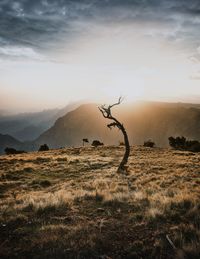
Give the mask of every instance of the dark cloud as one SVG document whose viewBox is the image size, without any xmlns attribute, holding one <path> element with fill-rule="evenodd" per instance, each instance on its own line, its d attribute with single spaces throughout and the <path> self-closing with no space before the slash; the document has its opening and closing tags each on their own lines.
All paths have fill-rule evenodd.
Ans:
<svg viewBox="0 0 200 259">
<path fill-rule="evenodd" d="M 104 23 L 127 22 L 144 22 L 166 24 L 170 26 L 172 31 L 178 27 L 175 34 L 169 32 L 169 40 L 173 41 L 177 39 L 184 41 L 193 48 L 200 45 L 199 27 L 200 23 L 200 1 L 198 0 L 133 0 L 43 0 L 0 0 L 0 48 L 16 46 L 30 48 L 36 51 L 42 52 L 54 48 L 65 38 L 70 39 L 87 32 L 87 26 L 80 26 L 85 21 L 91 23 L 100 22 Z M 0 49 L 0 54 L 2 54 L 2 49 Z"/>
</svg>

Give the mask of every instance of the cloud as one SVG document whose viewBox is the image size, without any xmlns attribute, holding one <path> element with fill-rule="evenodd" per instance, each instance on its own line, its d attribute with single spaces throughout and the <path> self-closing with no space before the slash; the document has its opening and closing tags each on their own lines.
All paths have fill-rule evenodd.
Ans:
<svg viewBox="0 0 200 259">
<path fill-rule="evenodd" d="M 0 47 L 0 55 L 4 56 L 8 56 L 12 58 L 28 58 L 38 60 L 42 60 L 44 59 L 42 55 L 41 55 L 31 48 L 27 47 L 8 46 L 7 46 L 3 47 Z"/>
<path fill-rule="evenodd" d="M 45 52 L 54 50 L 58 48 L 65 42 L 73 41 L 73 39 L 89 32 L 91 27 L 96 23 L 100 23 L 104 25 L 110 24 L 139 23 L 144 24 L 147 37 L 161 37 L 170 42 L 183 44 L 192 49 L 198 46 L 200 41 L 199 29 L 200 23 L 200 4 L 199 0 L 154 0 L 150 1 L 144 0 L 47 0 L 0 0 L 0 47 L 10 46 L 14 48 L 24 48 L 27 57 L 32 56 L 27 49 L 31 48 L 33 52 L 37 52 L 38 49 Z M 7 58 L 17 55 L 10 55 L 8 50 Z"/>
</svg>

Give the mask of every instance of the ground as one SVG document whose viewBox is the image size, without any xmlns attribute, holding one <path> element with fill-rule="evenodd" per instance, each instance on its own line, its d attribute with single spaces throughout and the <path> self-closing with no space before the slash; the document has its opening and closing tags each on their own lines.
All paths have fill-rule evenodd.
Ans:
<svg viewBox="0 0 200 259">
<path fill-rule="evenodd" d="M 123 155 L 124 147 L 104 147 L 96 148 L 89 147 L 75 148 L 69 148 L 44 152 L 36 152 L 18 155 L 0 156 L 0 258 L 89 258 L 100 258 L 105 259 L 116 258 L 200 258 L 200 153 L 184 152 L 158 148 L 132 147 L 127 173 L 123 175 L 115 172 Z"/>
</svg>

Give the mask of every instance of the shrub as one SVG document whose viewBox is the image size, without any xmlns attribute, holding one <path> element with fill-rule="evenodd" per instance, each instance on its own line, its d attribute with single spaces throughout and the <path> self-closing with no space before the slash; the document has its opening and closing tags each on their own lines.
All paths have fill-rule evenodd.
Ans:
<svg viewBox="0 0 200 259">
<path fill-rule="evenodd" d="M 200 152 L 200 142 L 196 140 L 186 140 L 186 138 L 184 137 L 179 137 L 173 138 L 175 137 L 169 137 L 169 145 L 173 148 L 178 150 L 182 150 L 194 152 Z"/>
<path fill-rule="evenodd" d="M 92 143 L 92 146 L 96 147 L 104 145 L 103 143 L 98 140 L 94 140 Z"/>
<path fill-rule="evenodd" d="M 51 182 L 48 180 L 42 180 L 41 179 L 40 184 L 42 187 L 47 187 L 51 186 Z"/>
<path fill-rule="evenodd" d="M 196 141 L 187 141 L 187 147 L 188 151 L 195 152 L 200 152 L 200 142 Z"/>
<path fill-rule="evenodd" d="M 5 148 L 5 150 L 4 150 L 7 155 L 14 154 L 18 154 L 27 153 L 25 151 L 21 150 L 17 150 L 13 148 L 7 148 L 9 147 Z"/>
<path fill-rule="evenodd" d="M 149 147 L 152 148 L 156 145 L 155 144 L 153 141 L 149 140 L 147 141 L 145 141 L 143 146 L 145 147 Z"/>
<path fill-rule="evenodd" d="M 182 136 L 183 137 L 177 137 L 175 138 L 171 136 L 171 137 L 168 138 L 169 142 L 169 145 L 174 148 L 177 149 L 184 149 L 184 148 L 186 144 L 186 138 Z"/>
<path fill-rule="evenodd" d="M 42 144 L 44 145 L 41 145 L 38 151 L 48 151 L 49 149 L 48 145 L 46 144 Z"/>
</svg>

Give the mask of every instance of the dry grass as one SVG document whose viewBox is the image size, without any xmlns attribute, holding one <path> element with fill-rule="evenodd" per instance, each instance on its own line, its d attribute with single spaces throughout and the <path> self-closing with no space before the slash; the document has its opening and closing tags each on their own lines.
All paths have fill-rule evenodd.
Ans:
<svg viewBox="0 0 200 259">
<path fill-rule="evenodd" d="M 200 155 L 188 152 L 175 152 L 167 149 L 136 147 L 132 148 L 129 162 L 128 175 L 120 175 L 115 172 L 123 152 L 123 147 L 101 147 L 97 149 L 86 147 L 77 149 L 70 148 L 59 150 L 53 150 L 42 153 L 33 153 L 0 157 L 0 240 L 0 258 L 199 258 L 200 250 Z M 168 235 L 173 245 L 166 239 Z"/>
</svg>

